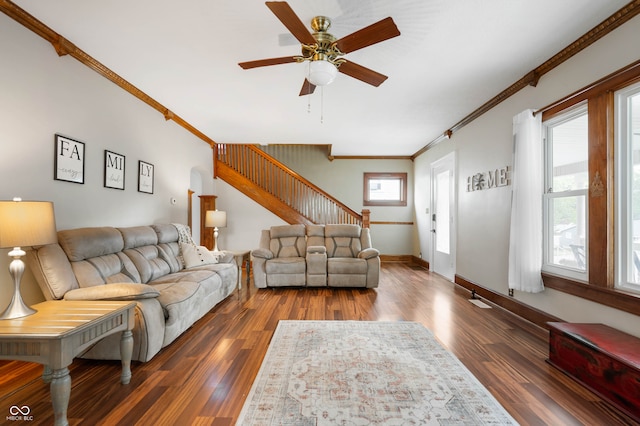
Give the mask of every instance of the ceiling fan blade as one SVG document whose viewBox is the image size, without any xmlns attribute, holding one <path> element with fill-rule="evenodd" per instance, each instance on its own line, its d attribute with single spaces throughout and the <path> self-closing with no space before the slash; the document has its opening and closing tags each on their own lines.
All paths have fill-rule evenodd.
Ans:
<svg viewBox="0 0 640 426">
<path fill-rule="evenodd" d="M 266 59 L 246 62 L 239 63 L 238 65 L 244 69 L 249 69 L 259 67 L 275 65 L 296 62 L 295 58 L 291 56 L 286 56 L 288 57 L 283 57 Z"/>
<path fill-rule="evenodd" d="M 316 86 L 309 82 L 306 78 L 302 86 L 299 96 L 303 96 L 312 94 L 315 90 Z"/>
<path fill-rule="evenodd" d="M 385 81 L 388 77 L 384 75 L 372 70 L 365 67 L 349 61 L 346 61 L 337 68 L 341 73 L 345 74 L 369 84 L 377 87 Z"/>
<path fill-rule="evenodd" d="M 345 54 L 386 40 L 401 35 L 391 16 L 384 19 L 344 37 L 336 41 L 335 44 L 339 50 Z"/>
<path fill-rule="evenodd" d="M 296 38 L 302 44 L 312 45 L 316 43 L 315 39 L 293 10 L 288 4 L 289 3 L 280 1 L 278 2 L 266 2 L 267 6 L 285 26 Z"/>
</svg>

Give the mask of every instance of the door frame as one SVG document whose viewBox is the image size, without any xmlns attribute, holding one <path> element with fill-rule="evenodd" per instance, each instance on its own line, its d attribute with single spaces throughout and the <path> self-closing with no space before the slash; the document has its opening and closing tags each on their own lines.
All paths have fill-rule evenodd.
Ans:
<svg viewBox="0 0 640 426">
<path fill-rule="evenodd" d="M 454 280 L 456 269 L 457 235 L 457 159 L 456 152 L 452 151 L 430 164 L 430 214 L 428 219 L 429 227 L 430 251 L 430 270 L 452 281 Z M 445 269 L 438 267 L 435 262 L 436 252 L 436 238 L 434 238 L 434 224 L 432 219 L 437 207 L 436 194 L 436 169 L 444 167 L 450 169 L 449 192 L 449 213 L 450 217 L 449 230 L 449 252 L 449 267 Z"/>
</svg>

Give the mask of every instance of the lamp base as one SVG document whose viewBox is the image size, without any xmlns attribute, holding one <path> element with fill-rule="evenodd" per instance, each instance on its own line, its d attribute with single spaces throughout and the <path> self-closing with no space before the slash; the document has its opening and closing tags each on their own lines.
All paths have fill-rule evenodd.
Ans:
<svg viewBox="0 0 640 426">
<path fill-rule="evenodd" d="M 27 306 L 23 300 L 20 291 L 20 284 L 24 269 L 24 263 L 20 258 L 26 254 L 20 247 L 15 247 L 13 251 L 9 252 L 9 256 L 13 258 L 13 260 L 9 266 L 9 270 L 14 282 L 14 292 L 10 304 L 0 316 L 0 320 L 20 318 L 31 315 L 37 312 L 37 311 Z"/>
<path fill-rule="evenodd" d="M 24 317 L 31 315 L 37 312 L 37 311 L 27 306 L 23 301 L 20 293 L 15 293 L 9 305 L 1 315 L 0 313 L 0 320 L 13 319 Z"/>
</svg>

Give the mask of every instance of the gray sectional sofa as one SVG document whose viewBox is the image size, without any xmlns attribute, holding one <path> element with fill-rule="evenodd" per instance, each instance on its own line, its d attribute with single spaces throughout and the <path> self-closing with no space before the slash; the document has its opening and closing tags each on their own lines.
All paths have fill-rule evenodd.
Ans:
<svg viewBox="0 0 640 426">
<path fill-rule="evenodd" d="M 58 231 L 58 244 L 37 247 L 29 251 L 28 263 L 44 295 L 47 300 L 105 300 L 133 300 L 137 302 L 134 342 L 133 360 L 148 361 L 164 347 L 168 345 L 216 305 L 232 293 L 237 283 L 238 270 L 231 255 L 218 259 L 209 252 L 192 244 L 182 244 L 177 226 L 170 224 L 122 228 L 104 227 L 70 229 Z M 83 354 L 82 358 L 99 359 L 120 359 L 119 344 L 120 336 L 113 335 L 104 339 Z"/>
<path fill-rule="evenodd" d="M 369 229 L 352 224 L 328 224 L 326 225 L 290 225 L 274 226 L 267 230 L 262 230 L 259 248 L 252 251 L 254 284 L 258 288 L 291 286 L 308 287 L 357 287 L 374 288 L 378 286 L 380 269 L 379 251 L 372 247 Z"/>
</svg>

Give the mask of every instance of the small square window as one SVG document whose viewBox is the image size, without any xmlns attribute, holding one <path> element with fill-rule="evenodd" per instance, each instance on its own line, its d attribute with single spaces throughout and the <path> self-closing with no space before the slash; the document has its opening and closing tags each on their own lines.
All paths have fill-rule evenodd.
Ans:
<svg viewBox="0 0 640 426">
<path fill-rule="evenodd" d="M 364 173 L 364 195 L 363 206 L 407 206 L 407 173 Z"/>
</svg>

